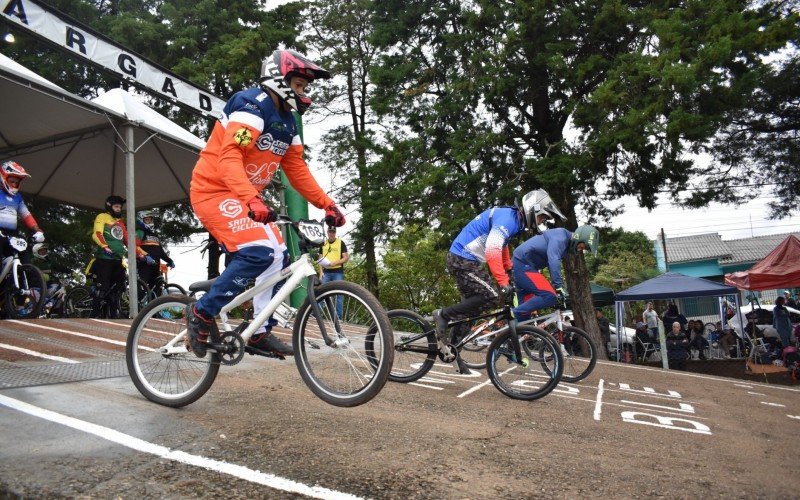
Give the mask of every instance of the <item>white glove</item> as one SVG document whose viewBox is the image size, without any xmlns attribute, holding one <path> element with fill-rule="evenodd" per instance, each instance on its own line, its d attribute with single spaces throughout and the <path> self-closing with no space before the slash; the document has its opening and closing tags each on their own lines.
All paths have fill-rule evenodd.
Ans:
<svg viewBox="0 0 800 500">
<path fill-rule="evenodd" d="M 34 233 L 33 232 L 32 238 L 35 243 L 42 243 L 45 241 L 45 237 L 43 233 L 44 232 L 38 231 Z"/>
<path fill-rule="evenodd" d="M 331 264 L 331 261 L 326 257 L 324 257 L 320 259 L 316 262 L 323 268 L 329 268 Z"/>
</svg>

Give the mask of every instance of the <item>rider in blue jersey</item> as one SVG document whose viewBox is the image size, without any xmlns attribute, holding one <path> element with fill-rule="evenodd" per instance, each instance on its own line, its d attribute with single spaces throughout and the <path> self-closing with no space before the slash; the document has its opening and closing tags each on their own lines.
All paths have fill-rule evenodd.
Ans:
<svg viewBox="0 0 800 500">
<path fill-rule="evenodd" d="M 437 336 L 443 346 L 450 341 L 445 338 L 448 322 L 476 315 L 485 308 L 502 302 L 502 298 L 514 292 L 510 282 L 511 261 L 508 246 L 509 240 L 526 229 L 538 230 L 540 225 L 556 217 L 565 218 L 543 189 L 528 192 L 522 199 L 521 206 L 504 206 L 487 209 L 466 225 L 453 242 L 447 257 L 447 268 L 456 281 L 462 300 L 457 304 L 434 311 L 433 315 Z M 460 325 L 455 337 L 463 336 L 468 329 L 468 325 Z M 459 357 L 458 364 L 460 373 L 469 372 Z"/>
<path fill-rule="evenodd" d="M 24 202 L 22 196 L 19 191 L 22 181 L 30 176 L 21 165 L 13 161 L 6 161 L 0 167 L 0 186 L 2 190 L 0 194 L 0 230 L 6 234 L 7 238 L 0 238 L 0 258 L 10 255 L 11 251 L 8 245 L 8 236 L 17 235 L 18 221 L 22 220 L 23 224 L 31 231 L 33 241 L 38 244 L 44 242 L 45 238 L 42 230 Z"/>
<path fill-rule="evenodd" d="M 533 312 L 539 309 L 556 306 L 557 297 L 563 300 L 564 294 L 561 273 L 561 261 L 567 253 L 588 250 L 596 255 L 599 242 L 599 233 L 594 227 L 585 225 L 577 228 L 574 234 L 563 228 L 551 229 L 529 239 L 515 249 L 512 260 L 514 281 L 519 305 L 514 311 L 516 317 L 521 320 L 529 319 Z M 550 282 L 539 272 L 547 267 L 550 272 Z"/>
</svg>

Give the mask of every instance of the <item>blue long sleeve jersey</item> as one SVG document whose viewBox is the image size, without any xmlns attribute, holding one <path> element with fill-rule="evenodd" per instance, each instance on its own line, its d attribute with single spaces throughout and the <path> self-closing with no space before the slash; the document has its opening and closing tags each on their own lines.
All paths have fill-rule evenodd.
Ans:
<svg viewBox="0 0 800 500">
<path fill-rule="evenodd" d="M 541 234 L 531 238 L 515 249 L 513 253 L 512 263 L 515 268 L 518 266 L 527 267 L 539 273 L 543 268 L 548 268 L 550 272 L 551 282 L 555 288 L 561 288 L 563 284 L 561 273 L 561 261 L 569 249 L 572 233 L 564 228 L 556 228 L 545 231 Z"/>
<path fill-rule="evenodd" d="M 505 272 L 511 265 L 507 247 L 508 241 L 522 231 L 524 227 L 516 207 L 494 207 L 486 210 L 477 216 L 465 226 L 453 242 L 450 248 L 451 252 L 465 259 L 482 262 L 486 262 L 491 272 L 500 286 L 505 286 L 510 282 Z"/>
</svg>

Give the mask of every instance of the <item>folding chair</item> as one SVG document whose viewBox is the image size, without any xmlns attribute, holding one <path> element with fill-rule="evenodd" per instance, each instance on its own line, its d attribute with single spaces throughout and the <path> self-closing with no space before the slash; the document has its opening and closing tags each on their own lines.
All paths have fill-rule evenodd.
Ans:
<svg viewBox="0 0 800 500">
<path fill-rule="evenodd" d="M 642 353 L 641 358 L 642 362 L 646 362 L 652 354 L 659 353 L 659 361 L 660 359 L 660 344 L 653 342 L 646 342 L 642 341 L 640 337 L 636 335 L 637 349 Z"/>
</svg>

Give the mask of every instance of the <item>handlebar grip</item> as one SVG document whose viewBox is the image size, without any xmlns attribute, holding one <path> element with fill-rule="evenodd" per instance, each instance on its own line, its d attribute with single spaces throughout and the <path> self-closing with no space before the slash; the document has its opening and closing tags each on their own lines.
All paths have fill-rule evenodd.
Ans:
<svg viewBox="0 0 800 500">
<path fill-rule="evenodd" d="M 253 211 L 251 210 L 249 210 L 248 213 L 248 217 L 253 220 L 255 220 L 255 215 Z"/>
</svg>

